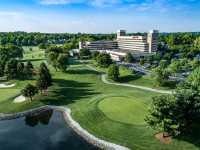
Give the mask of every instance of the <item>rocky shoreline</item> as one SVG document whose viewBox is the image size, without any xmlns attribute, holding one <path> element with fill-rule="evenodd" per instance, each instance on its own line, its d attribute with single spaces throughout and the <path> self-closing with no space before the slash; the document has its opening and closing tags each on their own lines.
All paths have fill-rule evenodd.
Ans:
<svg viewBox="0 0 200 150">
<path fill-rule="evenodd" d="M 3 120 L 10 120 L 18 118 L 25 117 L 25 116 L 34 114 L 42 112 L 50 109 L 50 107 L 48 106 L 44 106 L 37 108 L 28 110 L 26 111 L 17 113 L 9 114 L 0 113 L 0 121 Z"/>
<path fill-rule="evenodd" d="M 22 112 L 18 113 L 10 114 L 0 114 L 0 121 L 3 120 L 9 120 L 18 118 L 23 117 L 27 115 L 31 115 L 33 114 L 40 113 L 42 112 L 50 109 L 59 111 L 63 112 L 63 115 L 66 122 L 75 132 L 89 143 L 101 149 L 110 150 L 129 150 L 128 148 L 112 143 L 108 142 L 98 138 L 91 134 L 86 130 L 81 127 L 79 123 L 74 120 L 73 119 L 71 115 L 71 110 L 68 108 L 60 106 L 44 106 L 37 108 Z"/>
</svg>

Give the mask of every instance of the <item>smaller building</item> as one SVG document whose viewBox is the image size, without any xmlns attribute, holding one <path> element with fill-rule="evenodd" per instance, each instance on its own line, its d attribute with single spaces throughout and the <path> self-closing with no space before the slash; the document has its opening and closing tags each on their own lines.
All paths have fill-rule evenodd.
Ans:
<svg viewBox="0 0 200 150">
<path fill-rule="evenodd" d="M 85 42 L 83 41 L 79 42 L 79 49 L 86 48 L 90 50 L 110 50 L 117 49 L 118 47 L 117 41 L 107 41 L 103 40 L 101 41 L 97 41 L 87 42 L 89 41 Z"/>
<path fill-rule="evenodd" d="M 124 59 L 123 58 L 126 56 L 126 52 L 115 51 L 109 50 L 105 50 L 107 51 L 102 51 L 100 52 L 105 52 L 109 54 L 110 54 L 112 60 L 116 61 L 120 61 Z"/>
</svg>

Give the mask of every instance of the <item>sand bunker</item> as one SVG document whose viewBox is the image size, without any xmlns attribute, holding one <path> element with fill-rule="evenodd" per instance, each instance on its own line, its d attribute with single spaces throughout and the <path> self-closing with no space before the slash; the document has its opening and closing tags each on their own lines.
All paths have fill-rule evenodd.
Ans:
<svg viewBox="0 0 200 150">
<path fill-rule="evenodd" d="M 19 95 L 21 96 L 16 97 L 13 102 L 16 103 L 21 103 L 26 101 L 27 100 L 23 95 Z"/>
<path fill-rule="evenodd" d="M 15 86 L 15 84 L 12 84 L 0 83 L 0 88 L 10 88 Z"/>
</svg>

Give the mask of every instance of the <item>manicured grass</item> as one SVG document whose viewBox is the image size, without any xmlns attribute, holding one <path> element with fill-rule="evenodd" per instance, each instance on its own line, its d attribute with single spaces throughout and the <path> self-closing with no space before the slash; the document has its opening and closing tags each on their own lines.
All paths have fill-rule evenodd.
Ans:
<svg viewBox="0 0 200 150">
<path fill-rule="evenodd" d="M 25 46 L 27 47 L 23 47 L 24 51 L 24 56 L 23 61 L 25 61 L 30 60 L 35 66 L 39 66 L 40 63 L 45 60 L 45 54 L 44 50 L 41 50 L 37 47 L 39 46 Z M 32 50 L 29 49 L 32 48 Z"/>
<path fill-rule="evenodd" d="M 135 100 L 130 97 L 109 97 L 104 99 L 99 103 L 98 108 L 110 119 L 124 123 L 133 124 L 133 125 L 140 124 L 145 124 L 145 123 L 144 119 L 147 114 L 147 105 L 143 103 L 139 100 Z"/>
<path fill-rule="evenodd" d="M 28 101 L 20 104 L 14 104 L 11 99 L 0 101 L 0 112 L 16 112 L 48 104 L 51 105 L 63 105 L 71 108 L 73 118 L 81 124 L 81 126 L 96 136 L 109 141 L 126 146 L 132 149 L 151 150 L 194 150 L 199 149 L 199 145 L 200 143 L 197 137 L 194 141 L 190 139 L 186 140 L 179 140 L 173 139 L 172 143 L 168 145 L 161 144 L 159 141 L 154 138 L 155 131 L 149 128 L 143 121 L 147 108 L 151 102 L 153 96 L 156 96 L 160 94 L 136 89 L 128 87 L 124 87 L 104 84 L 101 80 L 100 75 L 98 72 L 91 70 L 83 64 L 75 64 L 70 67 L 66 73 L 57 72 L 52 68 L 50 66 L 50 70 L 53 76 L 54 81 L 54 85 L 50 88 L 47 96 L 38 95 L 33 102 Z M 19 87 L 24 85 L 20 80 Z M 8 88 L 6 92 L 10 92 Z M 3 91 L 1 96 L 5 93 Z"/>
<path fill-rule="evenodd" d="M 133 73 L 135 72 L 122 66 L 120 66 L 119 69 L 120 73 L 120 77 L 119 82 L 124 83 L 126 83 L 136 85 L 143 86 L 156 89 L 165 90 L 171 90 L 175 89 L 176 86 L 174 82 L 172 82 L 171 86 L 158 86 L 156 82 L 156 81 L 153 76 L 149 75 L 144 75 L 137 73 Z M 109 68 L 101 68 L 93 64 L 89 64 L 94 67 L 99 71 L 102 72 L 107 73 L 108 69 Z"/>
<path fill-rule="evenodd" d="M 44 104 L 38 101 L 30 103 L 29 101 L 24 103 L 18 104 L 14 104 L 13 101 L 16 96 L 20 95 L 21 91 L 28 83 L 35 84 L 35 80 L 34 79 L 32 80 L 13 80 L 8 82 L 14 83 L 17 85 L 11 88 L 1 89 L 0 90 L 0 112 L 5 113 L 10 113 L 17 112 L 29 109 L 29 108 L 36 107 Z M 36 46 L 34 47 L 23 47 L 24 49 L 24 57 L 22 61 L 25 62 L 28 60 L 29 60 L 33 63 L 34 67 L 38 67 L 41 62 L 44 61 L 44 51 L 42 51 Z M 32 48 L 32 51 L 29 50 L 29 48 Z M 31 57 L 34 56 L 34 58 Z"/>
</svg>

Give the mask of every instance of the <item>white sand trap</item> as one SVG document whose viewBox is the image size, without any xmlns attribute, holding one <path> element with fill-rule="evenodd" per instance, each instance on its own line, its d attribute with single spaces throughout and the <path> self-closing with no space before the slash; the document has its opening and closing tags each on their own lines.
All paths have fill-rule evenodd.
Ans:
<svg viewBox="0 0 200 150">
<path fill-rule="evenodd" d="M 0 88 L 10 88 L 15 86 L 15 84 L 10 84 L 0 83 Z"/>
<path fill-rule="evenodd" d="M 21 103 L 27 100 L 23 95 L 19 95 L 21 96 L 16 97 L 13 102 L 16 103 Z"/>
</svg>

